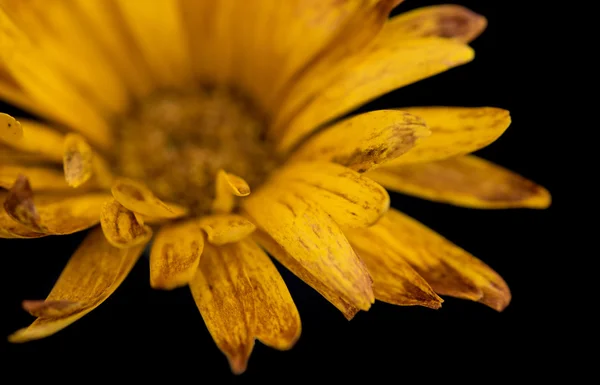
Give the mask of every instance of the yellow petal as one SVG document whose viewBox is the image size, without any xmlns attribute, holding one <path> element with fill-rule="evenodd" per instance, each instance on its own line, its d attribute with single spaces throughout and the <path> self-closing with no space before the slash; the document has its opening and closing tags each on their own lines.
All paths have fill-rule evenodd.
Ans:
<svg viewBox="0 0 600 385">
<path fill-rule="evenodd" d="M 510 113 L 502 109 L 490 107 L 479 107 L 475 108 L 463 107 L 409 107 L 402 110 L 423 118 L 431 131 L 431 136 L 421 141 L 412 149 L 402 156 L 392 161 L 388 165 L 428 162 L 470 153 L 487 146 L 501 136 L 511 123 Z"/>
<path fill-rule="evenodd" d="M 298 162 L 285 167 L 274 176 L 268 188 L 272 190 L 284 190 L 289 191 L 289 195 L 295 195 L 294 200 L 305 201 L 310 201 L 310 205 L 315 205 L 325 212 L 338 224 L 343 228 L 368 226 L 376 222 L 387 210 L 390 202 L 388 193 L 382 186 L 356 172 L 337 164 L 321 162 Z"/>
<path fill-rule="evenodd" d="M 56 67 L 57 63 L 54 59 L 62 59 L 63 63 L 76 63 L 69 54 L 58 55 L 52 58 L 39 46 L 35 44 L 15 23 L 13 19 L 7 15 L 4 8 L 0 8 L 0 24 L 2 28 L 0 32 L 0 60 L 7 71 L 15 81 L 31 99 L 41 106 L 38 110 L 67 125 L 72 129 L 82 133 L 97 145 L 105 149 L 109 148 L 112 141 L 112 133 L 105 116 L 100 112 L 78 91 L 77 86 L 71 83 L 73 76 L 66 76 Z"/>
<path fill-rule="evenodd" d="M 96 46 L 105 48 L 107 55 L 119 74 L 122 82 L 128 85 L 128 89 L 134 94 L 139 97 L 147 96 L 152 86 L 150 72 L 141 54 L 133 44 L 130 37 L 126 32 L 123 23 L 111 2 L 82 0 L 72 0 L 74 10 L 78 10 L 78 17 L 88 28 L 88 36 L 93 39 Z"/>
<path fill-rule="evenodd" d="M 498 208 L 547 208 L 551 202 L 550 194 L 546 189 L 512 172 L 478 157 L 471 155 L 465 155 L 433 162 L 385 167 L 370 172 L 368 176 L 372 178 L 391 190 L 435 201 L 473 208 L 493 209 Z"/>
<path fill-rule="evenodd" d="M 252 312 L 254 303 L 242 301 L 252 294 L 252 289 L 251 285 L 242 266 L 232 253 L 222 253 L 216 248 L 207 244 L 204 251 L 199 270 L 189 285 L 195 301 L 205 323 L 215 343 L 228 359 L 232 370 L 236 374 L 243 373 L 246 369 L 248 360 L 254 345 L 254 336 L 250 327 L 247 313 Z"/>
<path fill-rule="evenodd" d="M 283 132 L 298 112 L 318 96 L 326 88 L 337 81 L 361 59 L 385 24 L 391 10 L 403 0 L 368 0 L 361 4 L 357 11 L 346 18 L 345 24 L 338 34 L 330 40 L 326 46 L 300 71 L 287 83 L 284 91 L 273 94 L 271 103 L 276 105 L 274 121 L 270 128 L 269 136 L 273 138 L 280 138 Z"/>
<path fill-rule="evenodd" d="M 149 188 L 142 183 L 126 178 L 119 178 L 114 181 L 111 189 L 114 199 L 126 208 L 134 212 L 145 216 L 157 218 L 176 218 L 184 216 L 188 213 L 186 208 L 172 203 L 165 203 L 155 196 Z"/>
<path fill-rule="evenodd" d="M 410 264 L 429 284 L 439 294 L 478 301 L 498 311 L 502 311 L 509 303 L 511 298 L 510 290 L 502 278 L 487 265 L 417 221 L 395 210 L 390 210 L 377 224 L 368 229 L 362 230 L 374 243 L 385 244 L 390 254 L 394 254 L 396 259 L 401 258 Z"/>
<path fill-rule="evenodd" d="M 0 112 L 0 140 L 5 141 L 16 141 L 20 140 L 23 136 L 23 130 L 20 122 L 15 119 L 11 116 Z"/>
<path fill-rule="evenodd" d="M 353 250 L 338 226 L 328 214 L 318 205 L 297 195 L 286 191 L 271 188 L 261 190 L 243 202 L 243 208 L 257 226 L 265 231 L 291 256 L 306 270 L 334 291 L 343 294 L 345 298 L 361 310 L 368 310 L 374 300 L 369 273 Z"/>
<path fill-rule="evenodd" d="M 4 201 L 4 208 L 9 216 L 17 222 L 35 232 L 47 234 L 59 235 L 68 234 L 84 230 L 97 224 L 100 220 L 100 213 L 103 203 L 111 196 L 101 193 L 67 197 L 53 196 L 42 196 L 38 198 L 34 198 L 30 185 L 26 177 L 20 176 L 12 187 Z"/>
<path fill-rule="evenodd" d="M 163 289 L 168 290 L 183 286 L 189 283 L 196 273 L 202 252 L 204 248 L 204 236 L 196 221 L 187 221 L 185 222 L 162 226 L 155 237 L 152 247 L 150 257 L 150 283 L 153 288 Z"/>
<path fill-rule="evenodd" d="M 486 18 L 462 6 L 451 4 L 444 4 L 418 8 L 401 14 L 391 19 L 386 27 L 386 29 L 394 33 L 398 39 L 414 39 L 432 37 L 452 38 L 465 43 L 469 43 L 479 36 L 487 26 L 487 22 Z"/>
<path fill-rule="evenodd" d="M 47 162 L 46 158 L 40 155 L 33 153 L 29 153 L 20 151 L 1 143 L 0 144 L 0 164 L 5 165 L 20 166 L 24 166 L 31 165 L 29 166 L 39 165 L 43 164 Z"/>
<path fill-rule="evenodd" d="M 267 345 L 282 350 L 291 348 L 300 335 L 300 319 L 292 299 L 282 279 L 267 255 L 252 241 L 248 239 L 237 243 L 218 247 L 208 245 L 200 264 L 200 268 L 190 286 L 194 298 L 208 329 L 217 345 L 228 358 L 233 372 L 237 374 L 242 373 L 245 369 L 256 338 Z"/>
<path fill-rule="evenodd" d="M 46 300 L 47 304 L 45 311 L 39 303 L 33 310 L 38 310 L 41 317 L 36 319 L 29 327 L 19 330 L 8 337 L 11 342 L 24 342 L 49 336 L 59 331 L 82 317 L 97 307 L 112 294 L 123 281 L 135 264 L 143 250 L 144 245 L 126 249 L 115 248 L 106 241 L 100 229 L 96 228 L 90 232 L 71 258 Z M 72 305 L 60 307 L 60 303 Z M 32 308 L 26 302 L 25 307 Z"/>
<path fill-rule="evenodd" d="M 209 242 L 214 245 L 224 245 L 224 244 L 237 242 L 245 238 L 255 230 L 255 225 L 242 216 L 231 214 L 225 215 L 213 215 L 200 218 L 197 222 L 197 225 L 206 232 L 208 241 Z"/>
<path fill-rule="evenodd" d="M 251 314 L 251 325 L 254 336 L 266 345 L 279 350 L 286 350 L 291 348 L 299 338 L 301 331 L 300 317 L 290 294 L 282 278 L 273 263 L 263 250 L 253 241 L 248 238 L 237 243 L 224 246 L 220 251 L 234 254 L 243 263 L 245 271 L 252 288 L 252 298 L 254 305 L 254 314 Z"/>
<path fill-rule="evenodd" d="M 4 207 L 0 207 L 0 238 L 36 238 L 45 236 L 46 234 L 33 231 L 29 228 L 17 222 L 9 216 L 9 214 L 5 211 Z M 0 199 L 3 203 L 7 194 L 5 194 L 0 191 Z"/>
<path fill-rule="evenodd" d="M 22 305 L 23 309 L 35 317 L 41 317 L 45 318 L 58 317 L 64 314 L 73 312 L 80 309 L 83 305 L 80 303 L 67 300 L 23 300 Z"/>
<path fill-rule="evenodd" d="M 5 143 L 14 148 L 24 152 L 42 155 L 45 158 L 54 162 L 62 162 L 63 156 L 63 148 L 64 136 L 57 131 L 43 124 L 29 120 L 24 119 L 20 119 L 19 129 L 23 133 L 19 135 L 8 134 L 3 136 L 0 132 L 0 141 Z M 3 127 L 5 123 L 0 123 Z M 1 119 L 3 114 L 0 114 Z"/>
<path fill-rule="evenodd" d="M 246 181 L 239 177 L 233 174 L 227 173 L 223 170 L 219 170 L 216 177 L 215 190 L 216 188 L 215 197 L 212 207 L 214 212 L 225 214 L 231 212 L 235 204 L 235 196 L 242 197 L 250 195 L 250 188 Z"/>
<path fill-rule="evenodd" d="M 181 8 L 179 1 L 165 0 L 153 0 L 152 6 L 148 6 L 147 0 L 129 0 L 115 2 L 132 34 L 134 42 L 144 56 L 156 80 L 163 86 L 181 86 L 191 79 L 191 70 L 187 37 L 184 31 L 182 19 L 182 14 L 186 10 Z"/>
<path fill-rule="evenodd" d="M 30 166 L 24 166 L 0 164 L 0 187 L 7 189 L 11 187 L 19 175 L 27 176 L 31 184 L 32 188 L 36 191 L 72 191 L 72 188 L 66 182 L 63 172 L 53 168 Z"/>
<path fill-rule="evenodd" d="M 78 187 L 91 178 L 93 172 L 92 167 L 93 150 L 90 145 L 86 142 L 84 138 L 77 134 L 68 134 L 65 138 L 64 145 L 63 166 L 64 168 L 65 178 L 68 184 L 73 187 Z"/>
<path fill-rule="evenodd" d="M 390 91 L 432 76 L 454 67 L 471 61 L 474 56 L 473 50 L 465 44 L 448 39 L 434 38 L 411 40 L 398 40 L 391 38 L 384 30 L 370 50 L 362 55 L 359 60 L 333 83 L 321 91 L 287 126 L 278 144 L 279 150 L 286 151 L 322 124 Z M 423 117 L 428 126 L 432 125 Z M 417 114 L 405 109 L 409 113 Z"/>
<path fill-rule="evenodd" d="M 423 120 L 406 112 L 394 110 L 383 110 L 362 114 L 343 121 L 327 128 L 322 132 L 311 138 L 291 155 L 291 161 L 301 160 L 310 161 L 328 161 L 340 164 L 358 172 L 363 172 L 398 157 L 413 147 L 419 138 L 428 136 L 430 133 Z M 344 138 L 343 142 L 339 138 Z"/>
<path fill-rule="evenodd" d="M 387 244 L 372 236 L 370 229 L 353 229 L 345 232 L 354 249 L 365 263 L 373 278 L 373 288 L 376 299 L 382 301 L 397 305 L 418 305 L 435 309 L 441 307 L 442 300 L 429 285 L 398 253 L 394 253 Z"/>
<path fill-rule="evenodd" d="M 311 273 L 292 257 L 267 234 L 262 231 L 258 230 L 252 234 L 253 238 L 275 258 L 291 272 L 318 292 L 337 308 L 350 321 L 360 309 L 351 304 L 351 302 L 345 299 L 343 293 L 337 292 L 322 281 L 316 276 Z"/>
<path fill-rule="evenodd" d="M 114 246 L 120 248 L 129 248 L 140 244 L 144 244 L 148 242 L 152 236 L 152 231 L 149 226 L 140 224 L 134 214 L 114 199 L 109 199 L 103 206 L 100 218 L 100 222 L 105 235 L 108 241 Z"/>
<path fill-rule="evenodd" d="M 51 119 L 53 116 L 52 111 L 37 103 L 26 93 L 9 73 L 7 73 L 7 68 L 0 67 L 0 99 L 9 104 L 29 112 L 37 116 L 44 117 Z"/>
</svg>

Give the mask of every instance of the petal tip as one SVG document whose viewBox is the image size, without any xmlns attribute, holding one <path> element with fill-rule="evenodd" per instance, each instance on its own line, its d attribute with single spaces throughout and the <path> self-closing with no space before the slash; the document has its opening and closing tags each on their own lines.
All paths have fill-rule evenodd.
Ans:
<svg viewBox="0 0 600 385">
<path fill-rule="evenodd" d="M 234 375 L 240 375 L 244 373 L 246 371 L 249 357 L 247 357 L 240 355 L 235 355 L 237 356 L 233 356 L 227 357 L 231 370 Z"/>
</svg>

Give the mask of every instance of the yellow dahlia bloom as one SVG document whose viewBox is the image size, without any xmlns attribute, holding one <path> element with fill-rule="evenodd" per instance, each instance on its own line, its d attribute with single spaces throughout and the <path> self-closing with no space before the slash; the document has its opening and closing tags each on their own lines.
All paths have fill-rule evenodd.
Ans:
<svg viewBox="0 0 600 385">
<path fill-rule="evenodd" d="M 349 319 L 378 300 L 396 304 L 440 308 L 442 294 L 478 301 L 500 311 L 511 301 L 507 283 L 485 264 L 408 216 L 389 208 L 388 189 L 428 199 L 472 208 L 547 207 L 551 198 L 544 188 L 469 153 L 492 143 L 510 124 L 509 112 L 496 108 L 422 107 L 375 111 L 339 119 L 359 106 L 387 92 L 473 60 L 474 52 L 467 44 L 482 32 L 487 20 L 462 7 L 447 5 L 418 9 L 390 19 L 388 14 L 401 0 L 151 0 L 0 0 L 0 98 L 40 118 L 35 120 L 0 115 L 0 194 L 4 206 L 0 213 L 0 237 L 33 238 L 91 229 L 45 300 L 23 301 L 23 307 L 37 319 L 8 338 L 15 343 L 42 338 L 61 330 L 100 305 L 126 277 L 147 245 L 150 250 L 150 284 L 158 290 L 189 286 L 208 329 L 236 374 L 244 371 L 255 340 L 277 349 L 290 349 L 301 333 L 300 316 L 268 253 L 330 301 Z"/>
</svg>

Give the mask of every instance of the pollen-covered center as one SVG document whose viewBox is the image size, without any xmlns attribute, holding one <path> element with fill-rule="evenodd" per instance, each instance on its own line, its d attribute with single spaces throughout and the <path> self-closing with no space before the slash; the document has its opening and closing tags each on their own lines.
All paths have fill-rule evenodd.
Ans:
<svg viewBox="0 0 600 385">
<path fill-rule="evenodd" d="M 119 175 L 139 180 L 147 184 L 157 196 L 164 200 L 184 205 L 197 215 L 209 212 L 215 193 L 215 179 L 217 172 L 221 169 L 244 178 L 252 189 L 256 188 L 277 164 L 272 145 L 264 139 L 266 124 L 258 112 L 246 98 L 233 90 L 210 87 L 204 87 L 190 91 L 165 91 L 159 92 L 137 104 L 117 125 L 117 147 L 115 151 L 115 168 Z"/>
</svg>

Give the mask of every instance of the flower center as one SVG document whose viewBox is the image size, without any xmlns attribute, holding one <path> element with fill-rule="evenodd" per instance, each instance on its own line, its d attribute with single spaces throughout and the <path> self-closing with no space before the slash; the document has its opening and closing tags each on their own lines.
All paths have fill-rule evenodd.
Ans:
<svg viewBox="0 0 600 385">
<path fill-rule="evenodd" d="M 256 188 L 278 164 L 272 144 L 264 139 L 266 125 L 264 119 L 244 96 L 230 89 L 202 87 L 191 91 L 171 90 L 161 91 L 138 103 L 117 125 L 117 145 L 114 162 L 116 172 L 120 175 L 139 180 L 147 184 L 157 196 L 164 200 L 184 205 L 197 215 L 208 213 L 215 195 L 215 177 L 220 169 L 244 178 L 252 189 Z"/>
</svg>

